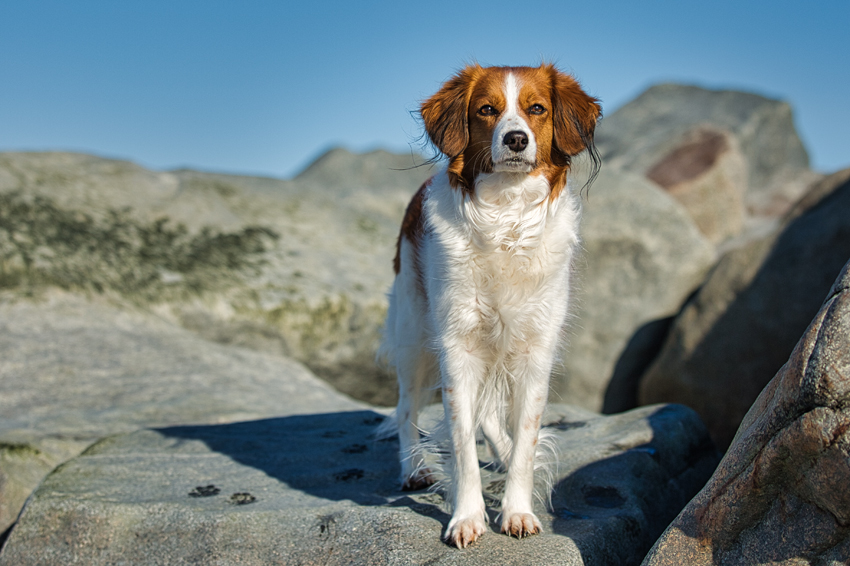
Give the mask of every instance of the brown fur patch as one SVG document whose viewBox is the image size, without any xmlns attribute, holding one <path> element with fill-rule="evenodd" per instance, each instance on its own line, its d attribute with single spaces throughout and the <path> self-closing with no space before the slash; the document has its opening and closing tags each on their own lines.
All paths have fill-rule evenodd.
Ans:
<svg viewBox="0 0 850 566">
<path fill-rule="evenodd" d="M 401 266 L 401 249 L 402 239 L 405 238 L 411 243 L 414 254 L 417 253 L 424 231 L 424 219 L 422 209 L 426 191 L 432 179 L 428 179 L 421 186 L 412 198 L 406 210 L 402 223 L 396 246 L 396 253 L 393 262 L 394 271 L 396 275 L 400 272 Z M 413 261 L 416 266 L 418 276 L 421 282 L 421 274 L 418 261 Z"/>
</svg>

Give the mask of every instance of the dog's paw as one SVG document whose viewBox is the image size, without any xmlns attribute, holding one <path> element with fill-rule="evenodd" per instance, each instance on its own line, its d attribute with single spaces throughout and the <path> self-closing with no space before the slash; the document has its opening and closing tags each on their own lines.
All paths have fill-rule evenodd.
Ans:
<svg viewBox="0 0 850 566">
<path fill-rule="evenodd" d="M 510 536 L 514 536 L 520 538 L 540 533 L 542 529 L 540 522 L 533 513 L 511 513 L 504 516 L 501 527 L 501 532 Z"/>
<path fill-rule="evenodd" d="M 430 469 L 426 468 L 419 469 L 404 480 L 402 486 L 402 491 L 416 491 L 428 488 L 435 483 L 435 480 Z"/>
<path fill-rule="evenodd" d="M 479 517 L 467 517 L 463 518 L 453 518 L 449 524 L 444 539 L 459 548 L 465 548 L 470 544 L 475 542 L 486 531 L 486 525 L 483 519 Z"/>
</svg>

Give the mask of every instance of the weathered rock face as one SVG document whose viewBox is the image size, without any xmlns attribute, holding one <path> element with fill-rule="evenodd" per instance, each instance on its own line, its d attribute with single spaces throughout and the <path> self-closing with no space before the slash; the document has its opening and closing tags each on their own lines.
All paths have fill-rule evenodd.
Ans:
<svg viewBox="0 0 850 566">
<path fill-rule="evenodd" d="M 47 285 L 118 294 L 210 339 L 296 357 L 344 391 L 388 405 L 395 401 L 394 380 L 376 369 L 373 360 L 386 307 L 385 295 L 392 278 L 391 260 L 399 223 L 409 197 L 429 174 L 427 168 L 410 169 L 413 158 L 380 152 L 357 156 L 338 149 L 327 154 L 297 179 L 289 181 L 182 171 L 157 173 L 129 163 L 82 155 L 49 153 L 0 155 L 0 286 L 27 297 Z"/>
<path fill-rule="evenodd" d="M 723 131 L 735 139 L 746 164 L 743 184 L 737 187 L 749 214 L 775 216 L 784 213 L 800 195 L 807 183 L 800 180 L 812 178 L 808 168 L 808 155 L 794 127 L 791 109 L 787 103 L 752 94 L 732 91 L 714 91 L 692 86 L 672 84 L 662 84 L 650 88 L 635 99 L 604 119 L 597 133 L 596 139 L 606 165 L 625 169 L 645 175 L 677 151 L 682 151 L 701 130 Z M 725 179 L 738 183 L 737 173 Z"/>
<path fill-rule="evenodd" d="M 581 234 L 584 253 L 576 262 L 574 313 L 573 325 L 567 330 L 568 344 L 563 357 L 563 367 L 557 370 L 553 383 L 553 398 L 597 410 L 602 407 L 605 391 L 619 356 L 636 330 L 647 322 L 674 315 L 687 297 L 700 283 L 715 259 L 714 248 L 698 231 L 684 209 L 673 199 L 639 176 L 616 170 L 603 169 L 591 189 L 583 210 Z"/>
<path fill-rule="evenodd" d="M 91 300 L 53 291 L 39 302 L 0 303 L 0 436 L 0 534 L 14 522 L 25 500 L 48 472 L 104 436 L 148 426 L 160 426 L 179 423 L 217 423 L 290 414 L 359 409 L 366 406 L 341 395 L 296 362 L 281 357 L 213 343 L 124 304 L 120 307 L 103 300 Z"/>
<path fill-rule="evenodd" d="M 742 422 L 733 443 L 711 480 L 667 529 L 643 563 L 647 566 L 675 565 L 826 564 L 847 564 L 850 560 L 850 424 L 850 263 L 846 264 L 822 306 L 785 365 L 762 392 Z"/>
<path fill-rule="evenodd" d="M 824 295 L 850 253 L 850 183 L 847 172 L 841 172 L 816 185 L 811 194 L 789 213 L 781 230 L 729 252 L 721 259 L 697 294 L 681 311 L 661 352 L 640 383 L 640 403 L 679 402 L 695 408 L 705 421 L 718 447 L 726 449 L 744 415 L 766 384 L 786 360 L 796 341 L 817 310 Z"/>
<path fill-rule="evenodd" d="M 376 441 L 369 436 L 383 417 L 371 411 L 316 414 L 211 426 L 182 426 L 140 431 L 103 440 L 50 475 L 35 493 L 0 553 L 0 565 L 59 564 L 131 564 L 236 563 L 248 565 L 293 564 L 637 564 L 662 529 L 709 476 L 718 458 L 694 412 L 679 406 L 647 407 L 608 418 L 567 406 L 553 406 L 546 418 L 562 452 L 551 513 L 537 504 L 545 533 L 519 541 L 491 531 L 472 547 L 461 551 L 440 541 L 449 517 L 439 495 L 425 492 L 405 493 L 398 491 L 397 441 Z M 501 474 L 491 469 L 483 473 L 490 506 L 504 485 Z M 495 524 L 496 510 L 490 508 L 491 525 Z"/>
</svg>

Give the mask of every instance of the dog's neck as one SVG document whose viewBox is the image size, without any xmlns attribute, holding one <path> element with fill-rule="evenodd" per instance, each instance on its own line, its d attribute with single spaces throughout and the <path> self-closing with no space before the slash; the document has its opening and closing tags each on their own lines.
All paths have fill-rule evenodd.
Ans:
<svg viewBox="0 0 850 566">
<path fill-rule="evenodd" d="M 475 181 L 473 191 L 456 191 L 460 211 L 469 229 L 473 244 L 482 251 L 502 251 L 521 255 L 539 246 L 546 227 L 546 221 L 557 209 L 558 199 L 551 199 L 551 188 L 545 175 L 530 175 L 523 173 L 500 172 L 479 174 Z"/>
</svg>

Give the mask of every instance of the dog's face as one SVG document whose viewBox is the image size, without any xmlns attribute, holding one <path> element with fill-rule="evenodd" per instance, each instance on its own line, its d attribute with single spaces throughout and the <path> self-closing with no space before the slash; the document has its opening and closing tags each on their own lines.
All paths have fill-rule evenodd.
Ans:
<svg viewBox="0 0 850 566">
<path fill-rule="evenodd" d="M 479 173 L 506 172 L 546 175 L 554 192 L 561 190 L 572 157 L 586 149 L 593 151 L 593 134 L 601 110 L 596 100 L 585 93 L 573 78 L 560 72 L 551 65 L 536 67 L 482 67 L 475 65 L 467 67 L 450 80 L 433 96 L 422 105 L 421 112 L 426 131 L 434 145 L 450 159 L 448 170 L 453 187 L 470 190 Z"/>
</svg>

